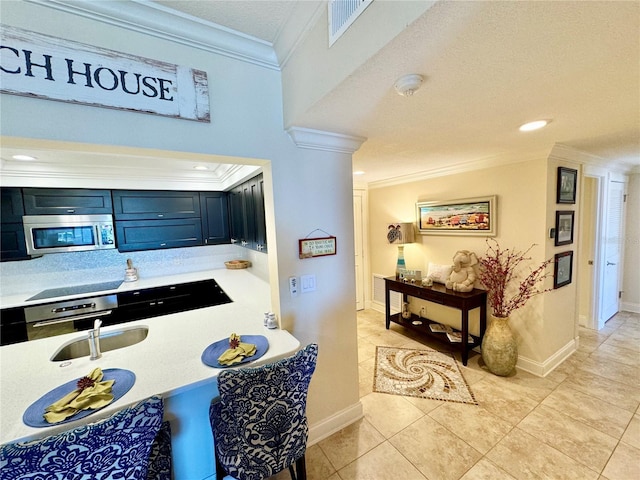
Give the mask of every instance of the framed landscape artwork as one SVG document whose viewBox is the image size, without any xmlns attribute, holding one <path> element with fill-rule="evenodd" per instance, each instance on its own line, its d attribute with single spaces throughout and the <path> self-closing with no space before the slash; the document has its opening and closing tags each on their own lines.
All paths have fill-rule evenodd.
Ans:
<svg viewBox="0 0 640 480">
<path fill-rule="evenodd" d="M 418 229 L 421 234 L 434 235 L 464 235 L 495 236 L 497 228 L 497 196 L 488 196 L 455 200 L 443 201 L 421 202 L 416 204 Z"/>
<path fill-rule="evenodd" d="M 558 167 L 557 190 L 557 203 L 562 204 L 576 204 L 577 173 L 577 170 L 564 167 Z"/>
<path fill-rule="evenodd" d="M 556 211 L 555 234 L 555 246 L 567 245 L 573 243 L 574 217 L 574 211 Z"/>
<path fill-rule="evenodd" d="M 556 289 L 569 284 L 572 282 L 572 271 L 573 251 L 568 251 L 562 253 L 556 254 L 554 258 L 554 289 Z"/>
</svg>

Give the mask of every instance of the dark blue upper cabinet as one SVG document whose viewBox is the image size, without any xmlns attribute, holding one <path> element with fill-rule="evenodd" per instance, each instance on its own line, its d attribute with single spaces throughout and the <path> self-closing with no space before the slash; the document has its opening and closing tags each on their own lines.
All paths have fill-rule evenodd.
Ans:
<svg viewBox="0 0 640 480">
<path fill-rule="evenodd" d="M 221 244 L 230 242 L 229 216 L 228 203 L 228 195 L 224 192 L 200 192 L 201 215 L 204 241 L 205 245 Z"/>
<path fill-rule="evenodd" d="M 202 227 L 200 218 L 188 218 L 182 219 L 136 220 L 116 221 L 116 233 L 118 250 L 122 252 L 146 250 L 166 249 L 171 248 L 198 246 L 203 244 L 202 237 Z"/>
<path fill-rule="evenodd" d="M 0 189 L 1 193 L 0 205 L 1 209 L 0 217 L 1 221 L 0 232 L 0 260 L 19 260 L 31 258 L 27 255 L 23 224 L 23 220 L 24 210 L 21 189 L 16 187 L 5 187 Z"/>
<path fill-rule="evenodd" d="M 139 220 L 193 218 L 199 218 L 201 214 L 200 203 L 200 196 L 198 192 L 173 191 L 147 191 L 113 190 L 113 209 L 116 220 Z"/>
<path fill-rule="evenodd" d="M 255 249 L 266 253 L 267 249 L 266 227 L 265 210 L 264 203 L 265 205 L 264 184 L 263 174 L 262 174 L 254 178 L 255 183 L 253 199 L 254 204 L 253 215 L 254 213 L 255 231 Z"/>
<path fill-rule="evenodd" d="M 229 192 L 228 197 L 230 220 L 230 241 L 234 244 L 242 244 L 242 242 L 246 241 L 246 217 L 244 209 L 244 192 L 243 185 L 239 185 Z"/>
<path fill-rule="evenodd" d="M 43 215 L 41 214 L 68 215 L 112 214 L 111 190 L 76 189 L 35 188 L 22 188 L 25 212 L 28 215 Z"/>
<path fill-rule="evenodd" d="M 118 250 L 123 252 L 128 251 L 162 249 L 203 245 L 200 200 L 199 192 L 181 191 L 154 191 L 112 190 Z"/>
<path fill-rule="evenodd" d="M 230 191 L 229 196 L 229 208 L 231 217 L 230 221 L 231 229 L 231 242 L 237 244 L 259 251 L 266 253 L 267 251 L 265 214 L 264 203 L 264 184 L 263 175 L 260 174 L 255 177 L 247 181 Z"/>
<path fill-rule="evenodd" d="M 17 187 L 4 187 L 0 189 L 1 195 L 1 200 L 0 204 L 1 210 L 1 219 L 3 223 L 14 223 L 18 222 L 22 223 L 22 217 L 24 214 L 24 210 L 21 189 Z"/>
</svg>

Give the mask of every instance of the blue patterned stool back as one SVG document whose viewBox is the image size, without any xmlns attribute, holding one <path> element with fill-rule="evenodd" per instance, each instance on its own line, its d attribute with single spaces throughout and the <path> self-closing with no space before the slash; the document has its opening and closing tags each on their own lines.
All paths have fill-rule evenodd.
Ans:
<svg viewBox="0 0 640 480">
<path fill-rule="evenodd" d="M 0 469 L 3 480 L 49 479 L 90 480 L 124 479 L 131 480 L 146 480 L 150 451 L 155 438 L 161 428 L 164 408 L 162 398 L 153 397 L 134 406 L 122 410 L 102 421 L 82 426 L 38 440 L 22 443 L 7 444 L 0 446 Z"/>
<path fill-rule="evenodd" d="M 291 357 L 262 367 L 225 370 L 218 377 L 219 398 L 211 402 L 210 417 L 214 437 L 216 460 L 226 473 L 239 480 L 263 480 L 289 467 L 293 477 L 293 464 L 297 462 L 299 478 L 304 478 L 304 458 L 308 433 L 306 413 L 306 403 L 309 384 L 316 365 L 318 349 L 317 344 L 310 344 Z"/>
<path fill-rule="evenodd" d="M 148 465 L 147 480 L 172 480 L 172 456 L 171 433 L 171 426 L 169 420 L 162 423 L 151 447 Z"/>
</svg>

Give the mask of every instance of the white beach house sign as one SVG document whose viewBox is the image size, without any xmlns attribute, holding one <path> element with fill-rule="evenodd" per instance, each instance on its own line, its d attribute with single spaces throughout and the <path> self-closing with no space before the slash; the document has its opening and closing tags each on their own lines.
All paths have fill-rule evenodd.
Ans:
<svg viewBox="0 0 640 480">
<path fill-rule="evenodd" d="M 8 26 L 2 25 L 0 36 L 0 91 L 4 93 L 96 106 L 126 110 L 205 122 L 210 122 L 208 85 L 206 72 L 57 38 Z"/>
</svg>

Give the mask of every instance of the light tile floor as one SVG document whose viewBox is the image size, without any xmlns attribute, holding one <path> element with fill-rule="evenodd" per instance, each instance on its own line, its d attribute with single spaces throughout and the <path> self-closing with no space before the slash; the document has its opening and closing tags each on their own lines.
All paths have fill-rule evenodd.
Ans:
<svg viewBox="0 0 640 480">
<path fill-rule="evenodd" d="M 420 348 L 426 345 L 444 352 L 447 345 L 416 336 L 396 324 L 389 330 L 384 329 L 384 314 L 371 310 L 358 312 L 358 343 L 361 399 L 364 411 L 364 418 L 307 449 L 308 480 L 458 480 L 536 479 L 607 480 L 640 480 L 640 315 L 623 312 L 611 319 L 601 332 L 580 328 L 580 347 L 572 356 L 544 379 L 520 370 L 510 377 L 497 377 L 486 370 L 479 354 L 473 352 L 466 368 L 461 365 L 460 354 L 455 355 L 479 406 L 460 404 L 377 393 L 372 391 L 376 345 Z M 283 471 L 276 479 L 290 478 Z"/>
</svg>

